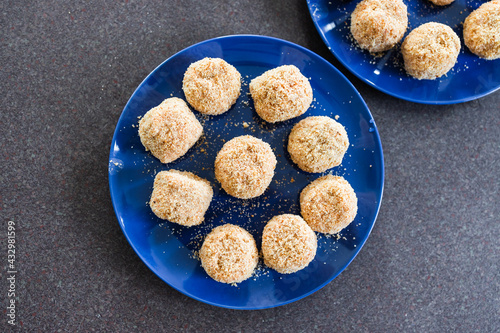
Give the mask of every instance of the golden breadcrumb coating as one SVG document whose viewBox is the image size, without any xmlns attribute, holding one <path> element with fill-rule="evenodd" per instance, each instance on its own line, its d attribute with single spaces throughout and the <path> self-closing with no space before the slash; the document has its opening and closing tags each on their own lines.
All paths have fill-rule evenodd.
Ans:
<svg viewBox="0 0 500 333">
<path fill-rule="evenodd" d="M 454 0 L 428 0 L 430 1 L 434 4 L 439 6 L 443 6 L 451 4 Z"/>
<path fill-rule="evenodd" d="M 289 136 L 287 148 L 293 162 L 297 164 L 299 168 L 307 172 L 323 172 L 333 167 L 341 164 L 343 157 L 349 146 L 349 142 L 347 134 L 343 126 L 331 118 L 326 116 L 312 116 L 302 120 L 294 126 Z"/>
<path fill-rule="evenodd" d="M 215 175 L 222 187 L 228 194 L 238 198 L 245 199 L 256 197 L 261 195 L 267 188 L 272 180 L 277 162 L 276 158 L 269 144 L 259 139 L 252 136 L 247 135 L 236 137 L 225 143 L 221 150 L 218 153 L 215 162 Z"/>
<path fill-rule="evenodd" d="M 412 76 L 418 79 L 427 79 L 431 80 L 440 77 L 448 72 L 455 64 L 461 47 L 459 38 L 455 32 L 448 26 L 440 23 L 430 22 L 422 25 L 413 30 L 405 39 L 402 45 L 402 53 L 407 73 Z"/>
<path fill-rule="evenodd" d="M 300 216 L 291 214 L 284 214 L 282 215 L 274 216 L 266 225 L 263 231 L 262 238 L 262 251 L 265 264 L 274 269 L 280 273 L 287 274 L 296 272 L 308 266 L 315 256 L 317 248 L 317 239 L 315 233 L 309 226 Z"/>
<path fill-rule="evenodd" d="M 200 137 L 203 131 L 202 126 L 183 100 L 173 97 L 165 100 L 159 105 L 151 109 L 143 116 L 139 123 L 139 133 L 140 139 L 145 148 L 163 163 L 169 163 L 184 155 L 196 142 Z"/>
<path fill-rule="evenodd" d="M 357 213 L 357 197 L 352 187 L 343 177 L 328 175 L 319 178 L 308 185 L 303 189 L 300 195 L 300 202 L 301 214 L 305 220 L 314 231 L 330 234 L 334 234 L 339 232 L 350 224 L 354 219 Z"/>
<path fill-rule="evenodd" d="M 252 235 L 242 228 L 231 224 L 227 224 L 214 228 L 206 237 L 199 253 L 202 266 L 209 276 L 218 282 L 227 283 L 239 283 L 249 278 L 252 274 L 258 263 L 258 252 L 255 241 Z"/>
<path fill-rule="evenodd" d="M 496 0 L 485 3 L 473 12 L 465 19 L 463 32 L 465 45 L 468 47 L 471 52 L 482 58 L 489 60 L 500 59 L 500 0 Z"/>
<path fill-rule="evenodd" d="M 408 26 L 408 15 L 406 5 L 400 0 L 362 0 L 356 7 L 351 16 L 351 33 L 360 46 L 362 48 L 374 53 L 389 50 L 401 40 Z"/>
<path fill-rule="evenodd" d="M 203 114 L 212 115 L 219 115 L 229 110 L 236 101 L 240 95 L 241 81 L 241 76 L 237 69 L 222 59 L 218 58 L 205 58 L 191 64 L 185 72 L 183 80 L 183 90 L 187 100 L 192 107 Z"/>
<path fill-rule="evenodd" d="M 153 190 L 150 201 L 150 206 L 155 215 L 162 219 L 185 226 L 192 226 L 201 224 L 203 222 L 205 213 L 208 209 L 213 196 L 213 191 L 210 183 L 206 180 L 197 176 L 190 172 L 186 172 L 173 170 L 159 172 L 155 177 Z"/>
<path fill-rule="evenodd" d="M 267 71 L 258 77 L 253 79 L 249 86 L 251 94 L 257 114 L 264 120 L 272 123 L 286 120 L 297 117 L 305 113 L 312 102 L 313 94 L 312 88 L 308 80 L 295 65 L 284 65 Z"/>
</svg>

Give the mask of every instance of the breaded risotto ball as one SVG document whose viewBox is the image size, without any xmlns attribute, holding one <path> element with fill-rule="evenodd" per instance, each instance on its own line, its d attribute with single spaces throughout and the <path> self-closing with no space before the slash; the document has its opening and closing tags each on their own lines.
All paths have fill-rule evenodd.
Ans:
<svg viewBox="0 0 500 333">
<path fill-rule="evenodd" d="M 269 267 L 274 269 L 280 273 L 287 274 L 296 272 L 306 267 L 315 258 L 317 247 L 317 239 L 315 233 L 309 226 L 300 216 L 291 214 L 285 214 L 274 216 L 266 225 L 263 231 L 262 238 L 262 251 L 265 264 Z"/>
<path fill-rule="evenodd" d="M 186 71 L 183 80 L 183 89 L 186 99 L 192 107 L 203 114 L 212 115 L 219 115 L 229 110 L 236 101 L 240 95 L 241 81 L 241 76 L 237 69 L 222 59 L 218 58 L 205 58 L 191 64 Z"/>
<path fill-rule="evenodd" d="M 434 4 L 439 6 L 443 6 L 451 4 L 454 0 L 428 0 L 430 1 Z"/>
<path fill-rule="evenodd" d="M 408 26 L 408 15 L 406 5 L 400 0 L 362 0 L 356 7 L 351 16 L 351 33 L 362 49 L 365 49 L 372 53 L 385 51 L 390 49 L 401 40 Z"/>
<path fill-rule="evenodd" d="M 418 79 L 427 79 L 432 80 L 440 77 L 447 73 L 455 64 L 461 47 L 459 38 L 455 32 L 448 26 L 440 23 L 430 22 L 422 25 L 411 31 L 402 44 L 402 51 L 406 72 L 410 75 Z"/>
<path fill-rule="evenodd" d="M 465 19 L 463 32 L 465 45 L 468 47 L 471 52 L 482 58 L 490 60 L 499 59 L 500 57 L 500 0 L 495 0 L 483 4 L 479 8 L 474 11 Z"/>
<path fill-rule="evenodd" d="M 276 158 L 269 144 L 252 136 L 246 135 L 233 138 L 224 144 L 221 150 L 217 154 L 215 162 L 215 175 L 224 190 L 230 195 L 242 199 L 247 199 L 259 196 L 264 193 L 271 182 L 277 162 Z"/>
<path fill-rule="evenodd" d="M 265 121 L 272 123 L 283 121 L 300 116 L 306 112 L 312 102 L 313 94 L 312 88 L 308 80 L 295 65 L 284 65 L 267 71 L 258 77 L 253 79 L 249 86 L 251 94 L 257 114 Z"/>
<path fill-rule="evenodd" d="M 214 228 L 206 237 L 199 253 L 202 266 L 208 275 L 216 281 L 224 283 L 239 283 L 249 278 L 252 274 L 258 262 L 258 252 L 255 241 L 252 235 L 242 228 L 231 224 L 227 224 Z"/>
<path fill-rule="evenodd" d="M 301 214 L 305 220 L 314 231 L 329 234 L 334 234 L 339 232 L 350 224 L 354 219 L 357 213 L 357 197 L 352 187 L 343 177 L 328 175 L 319 178 L 308 185 L 303 189 L 300 195 L 300 202 Z"/>
<path fill-rule="evenodd" d="M 213 191 L 210 183 L 206 180 L 197 176 L 190 172 L 186 172 L 174 170 L 160 172 L 156 175 L 150 201 L 150 206 L 155 215 L 162 219 L 188 227 L 201 224 L 204 220 L 204 216 L 209 206 L 213 196 Z"/>
<path fill-rule="evenodd" d="M 325 116 L 312 116 L 302 120 L 293 127 L 288 139 L 288 151 L 293 162 L 297 164 L 299 168 L 307 172 L 311 172 L 316 173 L 325 171 L 333 167 L 341 164 L 343 157 L 349 146 L 349 142 L 347 134 L 344 128 L 341 124 L 329 117 Z"/>
<path fill-rule="evenodd" d="M 150 152 L 163 163 L 169 163 L 184 155 L 196 142 L 200 137 L 203 131 L 202 126 L 183 100 L 173 97 L 165 100 L 159 105 L 148 111 L 142 118 L 139 123 L 139 133 L 140 139 L 146 150 Z"/>
</svg>

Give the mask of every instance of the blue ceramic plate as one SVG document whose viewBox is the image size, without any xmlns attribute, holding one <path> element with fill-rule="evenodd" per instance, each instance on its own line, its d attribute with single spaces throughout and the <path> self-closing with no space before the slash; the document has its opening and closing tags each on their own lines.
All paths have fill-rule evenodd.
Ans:
<svg viewBox="0 0 500 333">
<path fill-rule="evenodd" d="M 356 46 L 350 33 L 350 15 L 360 1 L 330 0 L 307 0 L 311 16 L 322 38 L 330 50 L 345 67 L 362 80 L 381 91 L 398 98 L 418 103 L 433 104 L 449 104 L 465 102 L 484 96 L 500 88 L 500 60 L 484 60 L 471 53 L 463 43 L 462 23 L 468 15 L 486 1 L 456 0 L 450 5 L 442 7 L 432 5 L 428 0 L 411 1 L 403 0 L 408 7 L 409 23 L 405 36 L 413 29 L 424 23 L 433 21 L 449 25 L 458 35 L 462 41 L 461 51 L 454 67 L 447 75 L 435 80 L 417 80 L 407 75 L 405 71 L 399 45 L 377 58 Z"/>
<path fill-rule="evenodd" d="M 116 215 L 126 237 L 139 256 L 151 270 L 172 287 L 193 298 L 216 306 L 239 309 L 262 309 L 289 303 L 313 293 L 334 279 L 354 258 L 365 242 L 374 224 L 381 202 L 384 172 L 383 157 L 379 135 L 369 110 L 356 90 L 341 73 L 326 61 L 310 51 L 292 43 L 273 38 L 258 36 L 228 36 L 205 41 L 190 47 L 169 58 L 151 73 L 139 86 L 125 107 L 117 125 L 111 147 L 109 165 L 109 179 L 111 195 Z M 331 173 L 344 176 L 352 185 L 359 199 L 359 209 L 355 221 L 340 234 L 340 238 L 318 235 L 318 250 L 314 261 L 305 269 L 294 274 L 283 275 L 267 268 L 261 262 L 254 276 L 236 286 L 219 283 L 208 277 L 195 256 L 205 236 L 216 226 L 227 223 L 236 224 L 248 230 L 255 238 L 259 248 L 263 227 L 272 216 L 285 213 L 299 214 L 299 192 L 311 181 L 321 175 L 304 173 L 292 163 L 286 151 L 287 138 L 292 126 L 301 119 L 313 115 L 339 116 L 337 120 L 345 126 L 351 143 L 341 166 L 331 169 Z M 172 95 L 184 99 L 182 84 L 183 75 L 189 64 L 205 57 L 219 57 L 234 65 L 243 76 L 242 95 L 228 112 L 219 116 L 203 116 L 195 111 L 204 128 L 204 135 L 184 157 L 167 165 L 162 164 L 142 147 L 138 134 L 138 119 L 150 109 Z M 226 194 L 215 179 L 213 167 L 216 155 L 224 143 L 234 137 L 247 134 L 256 136 L 269 143 L 275 151 L 278 162 L 272 183 L 262 196 L 249 200 L 234 199 Z M 269 124 L 261 121 L 254 110 L 252 101 L 248 94 L 248 82 L 265 71 L 284 64 L 294 64 L 310 79 L 314 95 L 313 105 L 302 117 L 277 124 Z M 210 181 L 214 190 L 214 197 L 201 226 L 187 228 L 156 218 L 148 204 L 155 174 L 172 168 L 192 172 Z"/>
</svg>

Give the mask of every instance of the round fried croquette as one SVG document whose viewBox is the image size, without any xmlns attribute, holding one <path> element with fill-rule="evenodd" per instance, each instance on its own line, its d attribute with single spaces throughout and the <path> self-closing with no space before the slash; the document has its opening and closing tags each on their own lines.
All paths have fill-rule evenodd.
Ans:
<svg viewBox="0 0 500 333">
<path fill-rule="evenodd" d="M 202 267 L 210 277 L 219 282 L 226 283 L 239 283 L 249 278 L 252 274 L 258 263 L 258 252 L 255 241 L 252 235 L 242 228 L 231 224 L 227 224 L 214 228 L 206 237 L 199 252 Z"/>
<path fill-rule="evenodd" d="M 465 44 L 471 52 L 482 58 L 489 60 L 500 59 L 500 0 L 496 0 L 485 3 L 473 12 L 465 19 L 463 32 Z"/>
<path fill-rule="evenodd" d="M 432 80 L 440 77 L 446 74 L 455 65 L 461 47 L 459 38 L 455 32 L 448 26 L 440 23 L 430 22 L 422 25 L 411 31 L 402 44 L 402 51 L 406 72 L 410 75 L 418 79 L 425 79 Z"/>
<path fill-rule="evenodd" d="M 192 107 L 201 113 L 209 115 L 219 115 L 229 110 L 236 101 L 240 95 L 241 81 L 241 76 L 237 69 L 222 59 L 218 58 L 205 58 L 191 64 L 186 71 L 183 80 L 183 90 L 187 101 Z"/>
<path fill-rule="evenodd" d="M 428 0 L 430 1 L 434 4 L 439 6 L 443 6 L 448 5 L 455 1 L 456 0 Z"/>
<path fill-rule="evenodd" d="M 253 79 L 249 86 L 251 94 L 257 114 L 265 121 L 272 123 L 283 121 L 297 117 L 305 113 L 311 104 L 313 96 L 313 91 L 308 79 L 304 76 L 296 66 L 292 65 L 284 65 L 267 71 L 258 77 Z"/>
<path fill-rule="evenodd" d="M 160 105 L 148 111 L 142 118 L 139 123 L 139 133 L 140 139 L 146 150 L 150 152 L 163 163 L 169 163 L 174 161 L 184 155 L 196 142 L 200 137 L 203 131 L 202 126 L 183 100 L 175 97 L 164 100 Z"/>
<path fill-rule="evenodd" d="M 242 199 L 247 199 L 259 196 L 266 190 L 272 180 L 277 162 L 276 158 L 269 144 L 259 139 L 252 136 L 247 135 L 236 137 L 225 143 L 222 148 L 217 154 L 215 162 L 215 173 L 216 179 L 220 182 L 223 189 L 230 195 Z"/>
<path fill-rule="evenodd" d="M 326 170 L 341 164 L 343 157 L 349 146 L 349 142 L 347 134 L 343 126 L 332 118 L 325 116 L 314 116 L 303 119 L 293 127 L 288 139 L 288 151 L 293 162 L 297 164 L 299 168 L 307 172 L 317 173 L 326 171 Z"/>
<path fill-rule="evenodd" d="M 276 215 L 265 225 L 262 236 L 262 251 L 265 264 L 280 273 L 287 274 L 296 272 L 308 266 L 315 256 L 317 248 L 317 239 L 315 233 L 304 220 L 300 216 L 291 214 Z"/>
<path fill-rule="evenodd" d="M 197 176 L 190 172 L 186 172 L 174 170 L 160 171 L 156 176 L 154 181 L 154 185 L 150 200 L 150 206 L 154 214 L 162 219 L 188 227 L 201 224 L 204 220 L 204 216 L 209 206 L 213 196 L 213 191 L 210 183 L 206 180 Z"/>
<path fill-rule="evenodd" d="M 373 53 L 389 50 L 401 40 L 408 26 L 408 15 L 406 5 L 400 0 L 362 0 L 356 7 L 351 16 L 351 23 L 350 28 L 353 36 L 361 48 L 365 49 Z"/>
<path fill-rule="evenodd" d="M 328 175 L 319 178 L 308 185 L 303 189 L 300 195 L 300 202 L 301 214 L 312 230 L 328 234 L 334 234 L 339 232 L 350 224 L 354 219 L 357 213 L 357 197 L 352 187 L 344 178 L 339 176 Z"/>
</svg>

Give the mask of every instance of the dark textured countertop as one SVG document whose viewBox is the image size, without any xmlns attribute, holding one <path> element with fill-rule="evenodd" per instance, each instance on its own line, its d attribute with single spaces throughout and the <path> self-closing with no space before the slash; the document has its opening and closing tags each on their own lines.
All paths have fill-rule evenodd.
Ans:
<svg viewBox="0 0 500 333">
<path fill-rule="evenodd" d="M 163 332 L 244 331 L 280 332 L 284 331 L 423 332 L 489 332 L 500 331 L 500 90 L 473 102 L 443 106 L 420 105 L 390 97 L 366 85 L 341 66 L 324 45 L 308 13 L 306 1 L 88 1 L 4 1 L 0 3 L 1 140 L 0 189 L 1 238 L 0 331 L 9 331 L 7 304 L 15 298 L 17 328 L 32 332 Z M 271 309 L 252 311 L 227 310 L 200 303 L 172 289 L 145 266 L 125 239 L 114 214 L 108 187 L 108 156 L 115 125 L 130 95 L 149 72 L 174 53 L 202 40 L 230 34 L 257 34 L 277 37 L 302 45 L 329 60 L 348 77 L 364 98 L 376 121 L 384 149 L 386 173 L 383 203 L 374 230 L 358 256 L 342 274 L 321 290 L 297 302 Z M 8 221 L 14 221 L 16 230 L 15 297 L 8 297 Z"/>
</svg>

